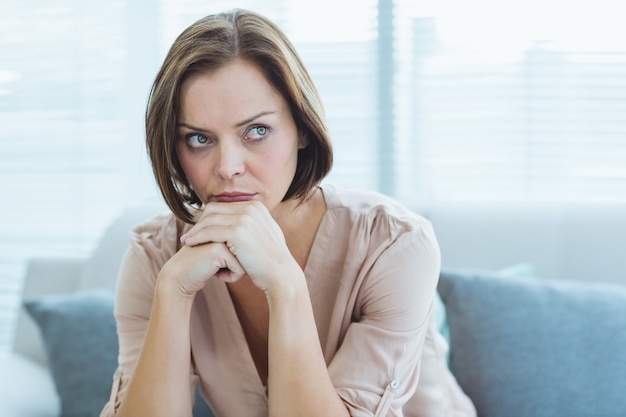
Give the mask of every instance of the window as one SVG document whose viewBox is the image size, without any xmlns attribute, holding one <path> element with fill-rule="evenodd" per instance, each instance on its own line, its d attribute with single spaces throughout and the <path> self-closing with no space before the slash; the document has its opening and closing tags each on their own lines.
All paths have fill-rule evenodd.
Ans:
<svg viewBox="0 0 626 417">
<path fill-rule="evenodd" d="M 513 2 L 445 0 L 418 2 L 410 0 L 364 0 L 303 2 L 244 0 L 238 5 L 261 12 L 277 22 L 293 40 L 314 79 L 323 98 L 336 153 L 335 166 L 327 181 L 341 186 L 374 189 L 392 195 L 412 206 L 490 202 L 576 203 L 626 201 L 626 30 L 621 22 L 617 0 L 570 2 L 555 0 Z M 230 1 L 166 0 L 42 1 L 4 0 L 0 6 L 0 196 L 0 352 L 10 349 L 26 259 L 35 256 L 87 256 L 106 226 L 126 207 L 160 202 L 143 149 L 143 118 L 148 90 L 169 45 L 183 28 L 203 15 L 233 7 Z"/>
<path fill-rule="evenodd" d="M 418 12 L 413 22 L 413 46 L 403 52 L 399 60 L 412 59 L 406 83 L 410 97 L 406 99 L 410 129 L 401 129 L 397 136 L 408 135 L 405 140 L 416 170 L 406 177 L 418 180 L 419 187 L 412 187 L 410 180 L 402 195 L 404 199 L 429 204 L 447 204 L 463 202 L 529 202 L 537 204 L 599 202 L 625 202 L 626 195 L 626 30 L 617 18 L 618 2 L 612 1 L 567 3 L 559 1 L 502 2 L 487 0 L 465 2 L 447 1 L 429 3 L 431 10 Z"/>
</svg>

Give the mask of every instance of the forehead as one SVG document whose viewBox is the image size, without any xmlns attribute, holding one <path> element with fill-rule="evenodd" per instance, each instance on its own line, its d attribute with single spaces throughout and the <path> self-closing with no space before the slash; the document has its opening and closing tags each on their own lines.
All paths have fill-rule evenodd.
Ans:
<svg viewBox="0 0 626 417">
<path fill-rule="evenodd" d="M 268 80 L 265 75 L 256 65 L 244 60 L 236 60 L 213 71 L 201 72 L 193 74 L 186 79 L 181 86 L 179 119 L 183 119 L 188 122 L 193 120 L 204 119 L 229 120 L 249 117 L 250 113 L 271 110 L 278 111 L 283 109 L 286 105 L 286 101 L 280 93 Z"/>
</svg>

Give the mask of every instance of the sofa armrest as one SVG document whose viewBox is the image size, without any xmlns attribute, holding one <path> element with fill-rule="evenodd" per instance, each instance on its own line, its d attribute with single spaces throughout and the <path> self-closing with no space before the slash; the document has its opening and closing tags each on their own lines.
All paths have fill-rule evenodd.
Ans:
<svg viewBox="0 0 626 417">
<path fill-rule="evenodd" d="M 22 300 L 45 295 L 70 293 L 76 291 L 79 287 L 82 276 L 86 258 L 32 258 L 27 265 Z M 45 366 L 47 363 L 46 356 L 39 331 L 34 322 L 23 308 L 20 308 L 15 336 L 14 351 L 27 357 Z"/>
</svg>

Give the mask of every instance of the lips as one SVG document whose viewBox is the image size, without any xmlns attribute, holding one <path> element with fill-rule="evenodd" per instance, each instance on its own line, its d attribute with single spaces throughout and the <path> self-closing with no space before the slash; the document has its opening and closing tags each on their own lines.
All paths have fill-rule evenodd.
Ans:
<svg viewBox="0 0 626 417">
<path fill-rule="evenodd" d="M 230 192 L 224 193 L 214 196 L 215 201 L 220 202 L 234 202 L 249 201 L 255 198 L 255 194 L 251 193 Z"/>
</svg>

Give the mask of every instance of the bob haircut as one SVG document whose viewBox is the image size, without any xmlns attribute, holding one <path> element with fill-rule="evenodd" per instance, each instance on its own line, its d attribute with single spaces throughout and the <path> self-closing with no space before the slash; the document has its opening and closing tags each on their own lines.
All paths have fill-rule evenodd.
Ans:
<svg viewBox="0 0 626 417">
<path fill-rule="evenodd" d="M 171 47 L 158 73 L 151 90 L 145 118 L 146 130 L 146 144 L 155 177 L 165 201 L 176 217 L 188 223 L 193 223 L 193 210 L 201 207 L 202 203 L 185 176 L 176 152 L 181 85 L 190 75 L 211 72 L 237 59 L 242 59 L 257 65 L 268 81 L 285 99 L 289 106 L 300 137 L 308 141 L 308 145 L 299 151 L 295 175 L 283 201 L 292 198 L 304 198 L 327 175 L 332 165 L 332 147 L 320 98 L 311 78 L 291 43 L 278 27 L 266 18 L 251 11 L 236 9 L 232 11 L 208 16 L 195 22 L 180 34 Z"/>
</svg>

